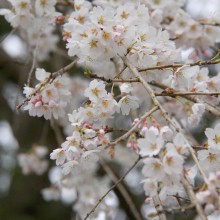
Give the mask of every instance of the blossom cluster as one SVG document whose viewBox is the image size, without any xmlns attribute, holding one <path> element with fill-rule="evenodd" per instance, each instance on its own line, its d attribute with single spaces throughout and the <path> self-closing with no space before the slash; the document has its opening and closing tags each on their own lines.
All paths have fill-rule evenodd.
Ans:
<svg viewBox="0 0 220 220">
<path fill-rule="evenodd" d="M 24 110 L 28 110 L 30 115 L 33 116 L 37 116 L 39 117 L 44 116 L 45 119 L 49 119 L 53 118 L 57 119 L 60 117 L 64 116 L 65 112 L 65 108 L 69 100 L 70 94 L 71 94 L 68 88 L 68 77 L 66 76 L 60 76 L 55 79 L 51 79 L 51 81 L 45 85 L 44 86 L 45 81 L 49 80 L 51 74 L 43 69 L 37 68 L 36 73 L 36 79 L 41 82 L 39 82 L 34 88 L 28 86 L 24 87 L 24 93 L 28 99 L 30 96 L 30 99 L 27 104 L 24 108 Z"/>
<path fill-rule="evenodd" d="M 202 178 L 206 186 L 196 193 L 195 199 L 198 204 L 206 205 L 206 214 L 211 216 L 220 216 L 217 210 L 219 203 L 220 132 L 220 123 L 213 128 L 206 128 L 205 133 L 208 142 L 194 152 L 192 143 L 188 139 L 188 129 L 197 126 L 207 110 L 219 116 L 219 95 L 211 95 L 220 91 L 220 73 L 213 76 L 209 72 L 208 67 L 199 67 L 219 60 L 219 53 L 208 62 L 196 62 L 200 55 L 206 56 L 205 49 L 220 42 L 220 28 L 216 26 L 205 25 L 190 16 L 183 9 L 185 0 L 131 1 L 96 0 L 92 2 L 83 0 L 74 0 L 72 11 L 68 10 L 69 15 L 63 18 L 55 9 L 56 0 L 38 0 L 34 3 L 30 0 L 11 1 L 12 10 L 2 9 L 0 11 L 13 26 L 22 28 L 25 32 L 31 46 L 39 50 L 43 44 L 46 50 L 38 55 L 38 60 L 43 59 L 49 51 L 55 49 L 56 37 L 51 33 L 54 29 L 52 24 L 56 18 L 57 23 L 63 23 L 63 38 L 70 57 L 77 57 L 77 63 L 88 71 L 87 75 L 96 78 L 82 86 L 84 91 L 84 97 L 79 96 L 78 88 L 74 88 L 72 79 L 65 75 L 54 75 L 43 69 L 37 67 L 35 74 L 39 82 L 35 87 L 25 86 L 24 91 L 26 98 L 24 110 L 28 110 L 30 116 L 44 117 L 46 119 L 56 119 L 58 124 L 64 127 L 64 132 L 68 136 L 64 142 L 50 153 L 50 159 L 55 160 L 59 170 L 58 179 L 51 181 L 51 187 L 43 190 L 42 194 L 46 200 L 53 200 L 64 199 L 65 190 L 72 190 L 72 203 L 76 201 L 73 208 L 82 218 L 92 209 L 109 187 L 109 178 L 96 179 L 94 175 L 97 168 L 99 159 L 107 150 L 109 158 L 118 157 L 114 153 L 118 143 L 123 140 L 127 140 L 127 147 L 142 160 L 143 187 L 147 198 L 153 198 L 158 195 L 163 207 L 179 205 L 176 195 L 187 198 L 182 179 L 185 178 L 192 186 L 196 186 L 196 178 Z M 40 150 L 35 148 L 30 154 L 19 156 L 19 163 L 26 174 L 33 172 L 40 174 L 44 172 L 47 166 L 42 159 L 45 155 Z M 117 200 L 114 194 L 109 194 L 103 200 L 92 219 L 100 218 L 106 219 L 110 216 L 114 216 L 114 210 L 117 206 Z M 126 128 L 125 135 L 114 140 L 110 133 L 116 128 L 108 126 L 118 124 L 123 132 Z M 156 110 L 144 118 L 140 117 L 143 111 L 150 111 L 157 106 Z M 190 153 L 196 165 L 188 164 Z M 191 49 L 188 54 L 184 55 L 186 49 Z M 76 100 L 72 100 L 72 96 L 77 96 Z M 113 198 L 113 203 L 106 201 Z M 50 41 L 48 45 L 43 40 Z M 69 122 L 65 122 L 68 115 Z M 36 161 L 32 165 L 31 160 Z"/>
<path fill-rule="evenodd" d="M 85 216 L 95 204 L 98 199 L 108 190 L 110 183 L 110 179 L 107 177 L 101 177 L 97 178 L 94 175 L 97 170 L 98 166 L 97 165 L 93 166 L 90 166 L 76 177 L 74 173 L 70 173 L 67 178 L 63 178 L 63 175 L 61 169 L 57 167 L 54 167 L 49 170 L 49 177 L 51 186 L 42 190 L 42 195 L 46 201 L 55 201 L 60 200 L 67 204 L 72 204 L 74 201 L 73 209 L 78 215 L 79 217 L 84 218 Z M 118 202 L 116 195 L 114 193 L 110 193 L 105 199 L 102 204 L 98 207 L 97 212 L 93 214 L 92 218 L 100 217 L 104 219 L 105 218 L 110 217 L 114 218 L 115 214 L 117 210 Z"/>
<path fill-rule="evenodd" d="M 158 129 L 157 127 L 153 126 L 149 128 L 145 127 L 144 132 L 144 138 L 139 138 L 137 141 L 139 149 L 139 154 L 144 158 L 143 161 L 144 166 L 142 172 L 145 178 L 143 181 L 144 185 L 145 193 L 147 196 L 154 197 L 160 191 L 159 195 L 162 202 L 166 201 L 168 195 L 175 195 L 176 192 L 183 190 L 180 182 L 181 176 L 184 168 L 183 166 L 185 157 L 188 153 L 187 147 L 187 143 L 183 135 L 179 133 L 174 135 L 173 131 L 169 127 L 165 126 Z"/>
<path fill-rule="evenodd" d="M 111 77 L 114 71 L 106 72 L 106 65 L 114 69 L 114 65 L 111 66 L 112 62 L 111 60 L 127 54 L 132 63 L 139 67 L 153 66 L 159 62 L 162 63 L 177 61 L 178 53 L 175 47 L 174 42 L 169 40 L 169 33 L 156 28 L 150 24 L 150 16 L 147 8 L 144 4 L 127 2 L 125 5 L 120 4 L 116 9 L 109 5 L 105 8 L 100 6 L 94 7 L 86 1 L 75 1 L 75 11 L 71 13 L 69 18 L 64 25 L 64 39 L 67 40 L 68 55 L 71 56 L 77 55 L 79 58 L 79 63 L 82 63 L 93 68 L 99 73 L 107 77 Z"/>
<path fill-rule="evenodd" d="M 162 27 L 168 31 L 173 39 L 176 39 L 176 44 L 180 46 L 185 45 L 183 46 L 191 47 L 195 48 L 203 53 L 206 52 L 203 50 L 211 46 L 220 41 L 219 35 L 220 31 L 220 28 L 218 27 L 200 23 L 200 20 L 203 21 L 203 19 L 198 19 L 193 18 L 190 14 L 183 10 L 184 4 L 187 2 L 184 0 L 177 0 L 179 1 L 171 0 L 166 1 L 164 0 L 157 1 L 149 0 L 141 0 L 140 2 L 145 5 L 146 5 L 150 13 L 149 19 L 151 24 L 156 27 Z M 94 1 L 95 5 L 100 5 L 104 7 L 120 7 L 120 5 L 128 2 L 131 3 L 134 1 L 115 1 L 99 0 Z M 210 14 L 208 19 L 210 23 L 219 22 L 219 17 L 214 15 Z"/>
<path fill-rule="evenodd" d="M 219 73 L 213 77 L 209 76 L 209 70 L 205 67 L 201 68 L 197 66 L 192 67 L 184 66 L 175 71 L 171 74 L 169 74 L 167 78 L 162 80 L 163 83 L 174 90 L 178 89 L 178 91 L 197 92 L 202 92 L 207 93 L 218 92 L 220 88 L 219 85 L 220 75 Z M 199 124 L 203 115 L 207 109 L 207 103 L 213 106 L 219 105 L 219 96 L 211 95 L 202 95 L 197 99 L 198 101 L 197 103 L 193 103 L 189 101 L 181 99 L 166 101 L 165 105 L 169 112 L 174 114 L 178 119 L 182 118 L 181 119 L 184 124 L 188 124 L 195 127 Z M 177 108 L 180 111 L 176 111 Z"/>
<path fill-rule="evenodd" d="M 48 168 L 48 162 L 46 159 L 46 155 L 48 154 L 48 150 L 47 147 L 38 145 L 32 148 L 29 153 L 20 153 L 18 156 L 18 163 L 19 165 L 22 169 L 22 173 L 26 175 L 33 173 L 37 174 L 38 175 L 42 175 Z"/>
<path fill-rule="evenodd" d="M 137 101 L 132 99 L 132 96 L 126 95 L 117 103 L 110 93 L 107 93 L 104 82 L 96 80 L 90 81 L 89 87 L 85 91 L 84 95 L 89 98 L 89 99 L 85 105 L 85 107 L 81 107 L 77 110 L 74 110 L 72 114 L 69 114 L 69 120 L 72 126 L 72 131 L 71 136 L 67 137 L 66 141 L 61 145 L 61 148 L 55 149 L 51 154 L 51 159 L 56 159 L 56 165 L 62 165 L 63 170 L 62 170 L 65 175 L 68 174 L 74 170 L 77 172 L 81 169 L 85 169 L 91 165 L 98 160 L 97 153 L 101 151 L 101 148 L 108 146 L 110 141 L 108 136 L 106 133 L 107 124 L 107 119 L 112 118 L 113 114 L 117 112 L 121 109 L 123 115 L 127 115 L 131 109 L 136 109 L 138 106 Z"/>
<path fill-rule="evenodd" d="M 60 38 L 53 33 L 54 31 L 55 18 L 61 14 L 55 10 L 56 0 L 38 0 L 34 1 L 30 0 L 7 0 L 10 2 L 12 9 L 0 9 L 0 15 L 4 15 L 6 20 L 11 24 L 13 28 L 19 29 L 22 33 L 22 38 L 24 42 L 28 43 L 30 51 L 36 51 L 34 56 L 40 61 L 44 60 L 44 59 L 48 58 L 49 52 L 56 50 L 56 44 Z"/>
<path fill-rule="evenodd" d="M 217 124 L 214 129 L 212 128 L 206 128 L 205 133 L 206 136 L 208 140 L 206 147 L 208 149 L 201 150 L 197 152 L 198 154 L 198 158 L 200 162 L 201 166 L 206 174 L 208 175 L 211 171 L 212 172 L 214 173 L 219 171 L 220 161 L 220 124 Z"/>
</svg>

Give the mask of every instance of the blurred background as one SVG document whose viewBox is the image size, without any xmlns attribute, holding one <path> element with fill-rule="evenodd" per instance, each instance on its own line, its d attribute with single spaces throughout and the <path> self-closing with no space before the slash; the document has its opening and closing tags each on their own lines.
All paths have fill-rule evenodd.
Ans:
<svg viewBox="0 0 220 220">
<path fill-rule="evenodd" d="M 42 118 L 29 117 L 27 113 L 16 110 L 16 104 L 23 100 L 22 93 L 22 88 L 27 80 L 27 75 L 32 65 L 26 45 L 19 36 L 18 31 L 12 28 L 5 20 L 3 16 L 0 16 L 0 220 L 33 220 L 42 219 L 49 220 L 74 219 L 71 205 L 66 204 L 58 201 L 46 202 L 42 197 L 41 190 L 49 185 L 48 174 L 47 172 L 40 176 L 35 174 L 23 175 L 21 169 L 17 164 L 17 154 L 30 151 L 34 145 L 41 144 L 49 147 L 50 152 L 58 146 L 54 130 L 51 128 L 50 123 Z M 212 1 L 202 0 L 188 0 L 186 7 L 193 17 L 206 16 L 210 14 L 220 10 L 220 4 L 219 0 Z M 60 51 L 50 54 L 50 58 L 39 64 L 49 71 L 54 71 L 66 65 L 69 61 L 66 57 L 65 47 L 63 43 L 59 42 Z M 140 208 L 144 201 L 143 192 L 140 185 L 137 190 L 137 182 L 142 179 L 138 173 L 134 171 L 127 180 L 125 184 L 136 202 L 137 206 Z M 122 199 L 121 204 L 121 208 L 125 213 L 129 213 L 128 208 Z M 4 0 L 0 0 L 0 8 L 6 8 L 10 5 Z M 215 120 L 207 116 L 207 120 L 202 124 L 205 128 L 206 123 Z M 130 219 L 122 214 L 116 219 Z M 201 128 L 197 131 L 194 131 L 198 138 L 202 129 Z M 118 170 L 117 163 L 111 165 L 113 169 Z M 81 69 L 72 70 L 73 75 Z M 120 198 L 120 194 L 116 188 L 115 192 Z M 181 219 L 177 215 L 174 219 Z M 50 167 L 55 162 L 51 161 Z M 100 170 L 100 175 L 102 175 L 103 170 Z M 187 218 L 190 218 L 190 212 Z"/>
</svg>

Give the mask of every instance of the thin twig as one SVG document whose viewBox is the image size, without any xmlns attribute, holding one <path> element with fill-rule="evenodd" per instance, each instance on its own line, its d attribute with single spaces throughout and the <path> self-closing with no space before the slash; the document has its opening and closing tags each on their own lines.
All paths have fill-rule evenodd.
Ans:
<svg viewBox="0 0 220 220">
<path fill-rule="evenodd" d="M 164 207 L 162 207 L 160 199 L 158 194 L 157 193 L 154 197 L 153 195 L 153 199 L 152 197 L 154 204 L 156 211 L 157 209 L 157 213 L 159 216 L 160 220 L 167 220 L 166 216 L 164 212 L 159 212 L 164 209 L 162 208 Z"/>
<path fill-rule="evenodd" d="M 44 143 L 45 145 L 46 139 L 48 136 L 49 126 L 48 121 L 45 120 L 41 131 L 41 135 L 39 140 L 38 143 L 43 145 Z"/>
<path fill-rule="evenodd" d="M 146 112 L 134 126 L 128 131 L 123 135 L 118 138 L 114 141 L 110 143 L 110 146 L 114 146 L 115 145 L 121 141 L 126 139 L 126 138 L 130 136 L 131 133 L 135 131 L 138 126 L 142 123 L 142 121 L 152 114 L 154 114 L 152 113 L 159 109 L 159 108 L 160 107 L 156 106 L 151 109 L 151 110 Z"/>
<path fill-rule="evenodd" d="M 129 193 L 126 188 L 123 184 L 119 183 L 117 186 L 117 187 L 125 200 L 131 211 L 136 220 L 142 220 L 142 218 L 135 204 L 132 199 L 132 198 L 129 194 Z M 118 180 L 118 178 L 114 172 L 108 164 L 101 158 L 100 157 L 99 161 L 105 171 L 114 183 L 116 183 Z"/>
<path fill-rule="evenodd" d="M 127 67 L 128 66 L 124 66 L 121 70 L 114 78 L 115 79 L 119 78 L 119 77 L 124 71 Z"/>
<path fill-rule="evenodd" d="M 92 209 L 88 214 L 87 212 L 86 218 L 85 216 L 84 220 L 88 219 L 89 216 L 95 211 L 98 206 L 104 199 L 109 193 L 111 191 L 122 181 L 123 181 L 125 177 L 129 174 L 130 171 L 134 168 L 141 158 L 139 156 L 136 161 L 134 163 L 123 176 L 119 179 L 118 180 L 105 194 L 101 197 L 97 203 Z"/>
<path fill-rule="evenodd" d="M 203 18 L 205 19 L 201 18 L 197 20 L 201 25 L 216 26 L 220 26 L 220 23 L 216 21 L 208 21 L 208 19 Z"/>
<path fill-rule="evenodd" d="M 155 96 L 167 96 L 175 98 L 175 96 L 181 96 L 186 99 L 192 102 L 197 103 L 202 103 L 206 106 L 206 110 L 214 114 L 215 115 L 220 116 L 220 110 L 219 108 L 208 103 L 195 97 L 195 95 L 211 95 L 215 96 L 216 95 L 220 95 L 220 92 L 190 92 L 186 91 L 184 92 L 176 90 L 173 89 L 165 85 L 154 80 L 150 81 L 152 82 L 148 82 L 149 84 L 165 90 L 169 90 L 173 92 L 168 92 L 164 91 L 161 93 L 155 93 Z M 137 78 L 129 79 L 107 79 L 104 77 L 97 76 L 96 74 L 90 73 L 89 77 L 102 80 L 108 83 L 118 83 L 116 82 L 129 83 L 139 82 L 141 81 Z"/>
<path fill-rule="evenodd" d="M 119 128 L 113 128 L 107 127 L 104 129 L 106 133 L 118 131 L 116 132 L 127 132 L 128 130 L 129 129 Z M 99 130 L 98 128 L 97 130 Z"/>
<path fill-rule="evenodd" d="M 204 211 L 199 203 L 200 202 L 197 202 L 196 196 L 193 190 L 193 189 L 189 183 L 185 178 L 183 175 L 181 178 L 181 181 L 184 187 L 187 192 L 192 203 L 193 204 L 194 204 L 199 215 L 201 219 L 202 220 L 207 220 L 207 218 Z"/>
<path fill-rule="evenodd" d="M 51 119 L 50 121 L 50 125 L 51 127 L 54 131 L 56 140 L 59 146 L 61 146 L 61 145 L 64 141 L 64 139 L 62 135 L 61 131 L 57 123 L 54 119 Z"/>
<path fill-rule="evenodd" d="M 28 74 L 27 86 L 30 86 L 31 81 L 34 70 L 36 66 L 36 58 L 38 49 L 38 45 L 40 44 L 37 44 L 34 50 L 33 55 L 33 59 L 31 68 Z"/>
<path fill-rule="evenodd" d="M 187 95 L 185 95 L 181 97 L 183 97 L 183 98 L 195 103 L 202 103 L 204 104 L 207 111 L 212 113 L 213 114 L 217 116 L 220 116 L 220 109 L 216 106 L 214 106 L 202 100 L 195 96 Z M 165 90 L 166 89 L 171 90 L 175 93 L 180 91 L 175 90 L 165 85 L 154 80 L 150 82 L 148 82 L 149 84 L 154 86 Z M 173 95 L 169 96 L 172 97 L 172 96 Z"/>
<path fill-rule="evenodd" d="M 192 209 L 196 206 L 193 204 L 188 204 L 190 205 L 185 205 L 178 207 L 168 208 L 156 211 L 158 212 L 156 213 L 151 213 L 150 216 L 148 215 L 150 217 L 155 217 L 159 214 L 164 213 L 173 214 L 177 212 L 184 212 L 189 209 Z"/>
<path fill-rule="evenodd" d="M 142 72 L 150 70 L 160 70 L 170 68 L 178 68 L 186 65 L 187 66 L 200 66 L 209 65 L 216 64 L 220 63 L 220 59 L 216 59 L 218 60 L 201 61 L 198 61 L 194 63 L 182 64 L 171 64 L 165 65 L 155 66 L 151 67 L 143 68 L 138 69 L 139 72 Z"/>
<path fill-rule="evenodd" d="M 209 95 L 216 96 L 220 95 L 220 92 L 172 92 L 174 91 L 170 92 L 163 91 L 162 93 L 155 93 L 156 96 L 175 96 L 173 97 L 178 96 L 193 95 Z"/>
<path fill-rule="evenodd" d="M 174 90 L 164 85 L 164 87 L 162 88 L 169 89 L 170 89 L 171 92 L 163 91 L 160 93 L 155 93 L 155 96 L 168 96 L 173 97 L 178 96 L 195 95 L 206 95 L 215 96 L 220 95 L 220 91 L 218 92 L 192 92 L 186 91 L 180 92 L 175 90 L 175 93 Z M 141 81 L 137 78 L 129 79 L 107 79 L 104 77 L 102 77 L 92 73 L 90 73 L 89 76 L 90 78 L 99 79 L 108 83 L 115 83 L 119 82 L 124 83 L 130 83 L 139 82 Z M 151 83 L 156 81 L 154 81 L 148 83 L 151 84 L 153 84 Z"/>
<path fill-rule="evenodd" d="M 220 53 L 220 49 L 214 46 L 210 46 L 210 48 L 214 50 L 215 52 Z"/>
<path fill-rule="evenodd" d="M 115 83 L 119 82 L 120 84 L 120 82 L 124 83 L 128 82 L 126 83 L 140 82 L 140 80 L 135 78 L 133 79 L 115 79 L 117 78 L 111 79 L 106 79 L 105 77 L 99 76 L 93 73 L 90 73 L 89 76 L 90 78 L 99 79 L 108 83 Z"/>
</svg>

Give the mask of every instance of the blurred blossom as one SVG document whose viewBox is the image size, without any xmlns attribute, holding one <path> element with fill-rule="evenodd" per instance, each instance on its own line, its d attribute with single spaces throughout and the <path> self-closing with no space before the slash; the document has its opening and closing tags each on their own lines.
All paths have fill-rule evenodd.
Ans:
<svg viewBox="0 0 220 220">
<path fill-rule="evenodd" d="M 0 148 L 5 151 L 7 152 L 14 151 L 18 149 L 18 143 L 13 134 L 12 131 L 11 127 L 9 123 L 5 121 L 1 121 L 0 124 Z"/>
<path fill-rule="evenodd" d="M 10 124 L 6 121 L 0 121 L 0 195 L 7 192 L 9 190 L 11 179 L 11 173 L 15 165 L 15 159 L 14 161 L 16 150 L 19 148 L 18 143 L 13 134 Z"/>
<path fill-rule="evenodd" d="M 17 103 L 20 103 L 23 99 L 23 97 L 20 89 L 18 85 L 15 84 L 10 82 L 9 84 L 8 82 L 4 84 L 3 89 L 2 88 L 4 98 L 8 105 L 15 114 L 18 114 L 18 112 L 16 108 Z"/>
<path fill-rule="evenodd" d="M 211 17 L 215 19 L 216 18 L 220 19 L 219 15 L 220 7 L 219 0 L 208 0 L 210 1 L 204 0 L 188 0 L 186 6 L 186 10 L 194 17 L 205 17 L 209 18 Z"/>
<path fill-rule="evenodd" d="M 25 45 L 20 38 L 16 35 L 11 35 L 7 36 L 2 43 L 2 46 L 6 53 L 13 58 L 23 58 L 27 55 L 26 52 L 26 47 Z"/>
</svg>

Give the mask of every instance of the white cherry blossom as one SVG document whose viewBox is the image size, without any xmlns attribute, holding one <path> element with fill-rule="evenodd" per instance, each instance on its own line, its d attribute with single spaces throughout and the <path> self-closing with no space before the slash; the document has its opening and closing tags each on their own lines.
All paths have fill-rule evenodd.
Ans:
<svg viewBox="0 0 220 220">
<path fill-rule="evenodd" d="M 105 85 L 103 81 L 94 80 L 92 81 L 91 82 L 89 86 L 90 87 L 85 90 L 85 96 L 89 98 L 91 101 L 96 102 L 97 102 L 99 98 L 102 98 L 106 96 L 107 94 L 106 90 L 105 89 Z"/>
<path fill-rule="evenodd" d="M 55 160 L 56 160 L 56 165 L 62 165 L 66 159 L 66 155 L 64 150 L 61 148 L 60 148 L 53 150 L 53 151 L 50 155 L 50 159 Z"/>
<path fill-rule="evenodd" d="M 213 172 L 217 172 L 219 170 L 220 162 L 220 152 L 217 150 L 212 149 L 208 149 L 206 150 L 202 150 L 198 151 L 198 158 L 201 166 L 205 173 Z"/>
<path fill-rule="evenodd" d="M 220 150 L 220 124 L 217 124 L 214 129 L 210 128 L 206 128 L 205 133 L 206 137 L 207 135 L 208 140 L 208 144 L 210 149 L 216 149 Z"/>
<path fill-rule="evenodd" d="M 149 178 L 154 181 L 163 181 L 163 180 L 165 176 L 164 167 L 162 163 L 159 159 L 155 158 L 147 158 L 143 160 L 144 165 L 143 168 L 142 172 L 144 176 Z"/>
<path fill-rule="evenodd" d="M 128 115 L 131 110 L 134 110 L 138 108 L 139 106 L 138 102 L 138 98 L 134 96 L 126 95 L 128 96 L 123 96 L 125 97 L 121 98 L 118 104 L 120 108 L 123 115 Z"/>
<path fill-rule="evenodd" d="M 166 172 L 170 175 L 174 174 L 179 175 L 181 175 L 183 169 L 183 165 L 184 159 L 180 154 L 172 152 L 168 152 L 163 158 L 163 163 L 165 172 Z"/>
<path fill-rule="evenodd" d="M 151 157 L 155 155 L 159 154 L 159 153 L 163 146 L 164 142 L 163 138 L 162 138 L 159 136 L 155 135 L 155 133 L 153 131 L 149 130 L 146 133 L 145 138 L 142 138 L 138 139 L 138 144 L 139 150 L 140 148 L 139 154 L 144 157 L 145 156 L 149 156 Z"/>
</svg>

